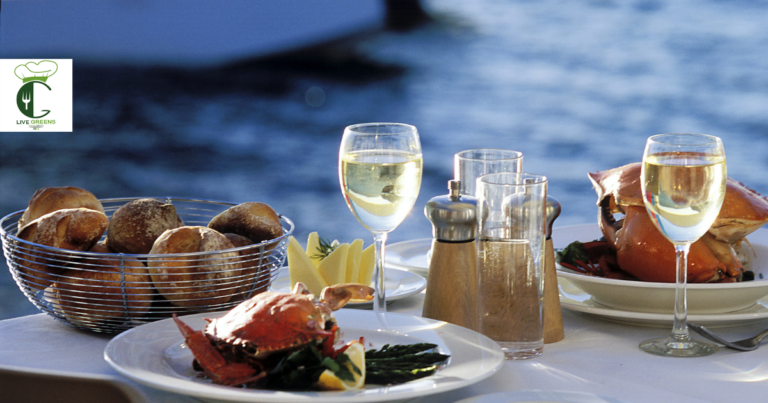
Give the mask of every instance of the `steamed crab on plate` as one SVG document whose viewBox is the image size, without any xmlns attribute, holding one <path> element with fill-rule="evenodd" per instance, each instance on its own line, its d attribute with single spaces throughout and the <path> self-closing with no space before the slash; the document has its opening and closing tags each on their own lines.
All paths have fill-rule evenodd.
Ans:
<svg viewBox="0 0 768 403">
<path fill-rule="evenodd" d="M 335 382 L 336 375 L 329 374 L 321 367 L 316 374 L 308 374 L 312 379 L 306 382 L 318 387 L 362 387 L 362 379 L 365 373 L 364 360 L 360 369 L 359 351 L 362 346 L 352 346 L 353 357 L 345 355 L 344 351 L 357 342 L 351 342 L 339 349 L 332 347 L 339 339 L 339 330 L 332 312 L 341 308 L 350 300 L 368 301 L 373 298 L 373 288 L 357 284 L 344 284 L 325 288 L 318 299 L 301 283 L 297 283 L 291 293 L 267 291 L 241 303 L 223 316 L 215 319 L 207 319 L 208 323 L 204 330 L 194 330 L 174 315 L 174 320 L 185 339 L 186 344 L 194 356 L 194 366 L 205 373 L 215 384 L 234 385 L 264 386 L 276 380 L 270 379 L 277 369 L 291 364 L 286 362 L 289 355 L 310 346 L 315 348 L 306 354 L 313 355 L 315 350 L 321 354 L 320 360 L 330 357 L 339 364 L 335 367 L 344 367 L 334 374 L 351 370 L 355 373 L 351 382 Z"/>
<path fill-rule="evenodd" d="M 643 281 L 675 283 L 676 269 L 674 247 L 651 222 L 643 202 L 641 186 L 641 163 L 634 163 L 588 175 L 598 195 L 598 222 L 608 247 L 615 255 L 616 263 L 620 269 Z M 740 253 L 742 248 L 749 248 L 746 236 L 768 223 L 768 200 L 736 180 L 728 178 L 724 202 L 717 218 L 706 234 L 692 245 L 688 256 L 687 281 L 691 283 L 724 282 L 742 281 L 746 253 Z M 605 244 L 593 244 L 589 247 L 605 247 Z"/>
</svg>

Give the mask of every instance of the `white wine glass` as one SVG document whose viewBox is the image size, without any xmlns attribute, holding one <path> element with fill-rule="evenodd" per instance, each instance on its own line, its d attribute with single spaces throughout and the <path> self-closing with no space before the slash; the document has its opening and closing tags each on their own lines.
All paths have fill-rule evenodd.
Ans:
<svg viewBox="0 0 768 403">
<path fill-rule="evenodd" d="M 400 224 L 412 209 L 418 196 L 421 184 L 422 172 L 422 152 L 417 128 L 411 125 L 395 123 L 366 123 L 347 126 L 344 131 L 339 153 L 339 173 L 341 189 L 349 208 L 360 223 L 373 234 L 375 254 L 374 281 L 375 294 L 374 311 L 386 312 L 386 301 L 384 279 L 384 263 L 385 245 L 388 234 Z"/>
<path fill-rule="evenodd" d="M 724 200 L 727 176 L 725 155 L 722 141 L 718 137 L 696 134 L 673 133 L 651 136 L 647 141 L 643 157 L 641 180 L 644 203 L 653 223 L 674 246 L 676 257 L 676 287 L 673 328 L 670 337 L 648 340 L 640 343 L 640 350 L 659 355 L 678 357 L 693 357 L 710 355 L 719 349 L 712 343 L 691 339 L 687 324 L 687 259 L 690 245 L 706 233 L 717 217 Z"/>
</svg>

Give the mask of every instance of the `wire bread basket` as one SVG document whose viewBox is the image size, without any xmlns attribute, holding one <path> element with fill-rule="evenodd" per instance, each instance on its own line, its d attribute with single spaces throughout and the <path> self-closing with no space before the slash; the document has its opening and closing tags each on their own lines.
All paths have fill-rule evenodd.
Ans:
<svg viewBox="0 0 768 403">
<path fill-rule="evenodd" d="M 211 252 L 162 254 L 134 254 L 82 252 L 50 247 L 26 241 L 16 237 L 18 222 L 24 210 L 7 215 L 0 220 L 0 236 L 10 272 L 20 289 L 37 308 L 59 320 L 78 328 L 103 333 L 117 333 L 145 323 L 166 318 L 173 315 L 227 310 L 256 294 L 269 288 L 286 260 L 288 241 L 294 230 L 294 223 L 285 216 L 280 216 L 284 234 L 278 238 L 252 245 Z M 207 226 L 211 218 L 236 204 L 216 201 L 178 198 L 154 198 L 173 205 L 186 226 Z M 138 198 L 100 199 L 108 218 L 121 206 Z"/>
</svg>

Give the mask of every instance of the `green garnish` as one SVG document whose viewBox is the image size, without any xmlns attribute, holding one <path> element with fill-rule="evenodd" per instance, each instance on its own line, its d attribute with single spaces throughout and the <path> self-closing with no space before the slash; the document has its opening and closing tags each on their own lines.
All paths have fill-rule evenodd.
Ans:
<svg viewBox="0 0 768 403">
<path fill-rule="evenodd" d="M 318 252 L 310 257 L 314 259 L 318 259 L 322 260 L 332 253 L 335 249 L 339 247 L 340 244 L 338 240 L 330 241 L 326 239 L 319 239 L 319 245 L 317 248 Z"/>
<path fill-rule="evenodd" d="M 565 263 L 575 265 L 577 260 L 583 262 L 589 262 L 589 257 L 582 243 L 578 241 L 574 241 L 561 251 L 557 251 L 557 261 L 561 263 Z"/>
</svg>

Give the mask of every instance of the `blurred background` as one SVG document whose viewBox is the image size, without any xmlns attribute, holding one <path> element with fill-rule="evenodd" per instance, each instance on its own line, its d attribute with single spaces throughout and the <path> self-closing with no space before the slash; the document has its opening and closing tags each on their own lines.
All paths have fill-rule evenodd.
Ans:
<svg viewBox="0 0 768 403">
<path fill-rule="evenodd" d="M 4 0 L 0 6 L 0 58 L 72 58 L 74 67 L 73 133 L 0 133 L 0 213 L 4 215 L 23 209 L 36 189 L 48 186 L 79 186 L 101 197 L 176 196 L 239 202 L 266 202 L 296 223 L 295 237 L 303 244 L 309 231 L 344 243 L 360 237 L 369 245 L 372 236 L 353 218 L 340 193 L 337 168 L 338 149 L 343 127 L 355 123 L 382 121 L 410 123 L 419 129 L 424 155 L 424 175 L 419 199 L 410 216 L 389 236 L 389 243 L 431 237 L 431 225 L 422 211 L 429 198 L 447 193 L 447 181 L 453 177 L 453 154 L 470 148 L 506 148 L 524 152 L 524 170 L 549 177 L 549 193 L 564 205 L 555 227 L 597 222 L 596 196 L 586 174 L 640 160 L 647 136 L 669 132 L 698 132 L 720 136 L 725 143 L 729 175 L 761 193 L 768 192 L 768 45 L 768 3 L 732 0 L 580 0 L 576 1 L 474 0 L 393 0 L 259 1 L 243 2 L 129 0 L 56 2 Z M 0 274 L 0 319 L 35 313 L 3 264 Z"/>
</svg>

